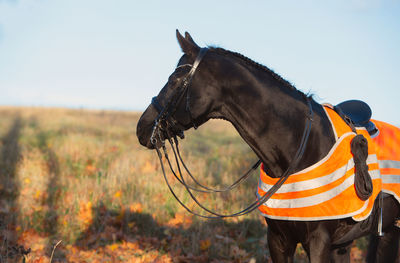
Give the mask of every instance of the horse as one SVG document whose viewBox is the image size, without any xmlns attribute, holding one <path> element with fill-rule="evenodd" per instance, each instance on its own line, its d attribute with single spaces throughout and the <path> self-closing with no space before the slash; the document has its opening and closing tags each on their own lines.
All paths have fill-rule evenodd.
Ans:
<svg viewBox="0 0 400 263">
<path fill-rule="evenodd" d="M 200 48 L 187 31 L 183 37 L 177 29 L 176 36 L 183 54 L 168 81 L 144 112 L 138 121 L 136 133 L 140 144 L 150 149 L 162 148 L 162 141 L 171 136 L 181 135 L 184 130 L 197 127 L 212 119 L 222 119 L 230 122 L 244 140 L 261 160 L 266 174 L 272 178 L 280 178 L 292 163 L 296 163 L 291 172 L 295 173 L 316 163 L 326 156 L 335 142 L 334 133 L 322 105 L 315 101 L 312 96 L 304 94 L 287 81 L 266 66 L 257 63 L 241 54 L 216 47 Z M 366 235 L 371 235 L 367 258 L 368 262 L 392 262 L 396 261 L 399 242 L 400 232 L 395 225 L 395 221 L 400 215 L 400 205 L 392 195 L 385 195 L 380 209 L 376 197 L 371 214 L 364 220 L 357 222 L 350 217 L 330 220 L 304 221 L 265 218 L 268 226 L 268 246 L 273 262 L 292 262 L 297 244 L 301 243 L 307 254 L 310 262 L 350 262 L 350 251 L 353 240 Z M 307 142 L 303 148 L 304 153 L 296 160 L 298 148 L 310 119 L 310 109 L 313 111 L 312 123 L 307 136 Z M 169 127 L 155 134 L 160 114 L 167 114 Z M 385 235 L 378 238 L 375 234 L 378 227 L 380 211 L 382 212 L 382 228 Z M 162 111 L 167 107 L 174 109 L 166 113 Z"/>
</svg>

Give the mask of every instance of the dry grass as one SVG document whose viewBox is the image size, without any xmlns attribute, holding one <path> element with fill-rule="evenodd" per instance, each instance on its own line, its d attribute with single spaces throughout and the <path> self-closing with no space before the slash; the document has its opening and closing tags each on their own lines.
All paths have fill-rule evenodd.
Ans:
<svg viewBox="0 0 400 263">
<path fill-rule="evenodd" d="M 251 260 L 264 261 L 269 258 L 266 241 L 266 227 L 263 219 L 256 212 L 243 217 L 224 220 L 206 220 L 191 216 L 174 200 L 164 182 L 156 154 L 138 145 L 135 129 L 140 113 L 57 109 L 0 107 L 0 262 L 21 262 L 24 258 L 28 262 L 49 262 L 53 252 L 52 262 L 247 262 Z M 196 131 L 189 131 L 181 145 L 185 160 L 200 181 L 207 185 L 217 187 L 231 183 L 255 161 L 256 157 L 228 123 L 221 121 L 211 121 Z M 235 212 L 254 200 L 258 175 L 254 175 L 250 180 L 230 194 L 199 195 L 199 199 L 207 206 L 220 212 Z M 185 191 L 173 183 L 179 195 L 190 207 L 194 207 Z M 297 261 L 302 262 L 306 256 L 300 248 L 297 254 Z M 55 244 L 61 240 L 60 244 L 55 249 Z"/>
</svg>

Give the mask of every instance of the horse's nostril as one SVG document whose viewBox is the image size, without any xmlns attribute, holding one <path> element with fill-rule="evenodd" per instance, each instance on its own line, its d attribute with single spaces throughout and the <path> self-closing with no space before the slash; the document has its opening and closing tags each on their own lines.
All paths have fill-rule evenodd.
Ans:
<svg viewBox="0 0 400 263">
<path fill-rule="evenodd" d="M 153 127 L 153 123 L 152 121 L 148 121 L 144 118 L 141 118 L 138 122 L 136 132 L 136 134 L 140 144 L 145 147 L 150 149 L 154 149 L 154 147 L 150 139 L 152 132 Z"/>
<path fill-rule="evenodd" d="M 147 135 L 146 137 L 146 133 L 143 124 L 142 119 L 140 119 L 137 125 L 136 134 L 140 144 L 147 147 L 147 146 L 149 139 Z"/>
</svg>

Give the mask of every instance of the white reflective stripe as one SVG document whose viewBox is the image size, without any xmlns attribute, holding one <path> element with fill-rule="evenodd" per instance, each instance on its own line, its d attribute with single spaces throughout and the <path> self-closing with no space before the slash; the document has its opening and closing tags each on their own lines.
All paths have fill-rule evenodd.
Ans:
<svg viewBox="0 0 400 263">
<path fill-rule="evenodd" d="M 273 208 L 298 208 L 316 205 L 329 200 L 333 198 L 341 193 L 348 188 L 354 185 L 354 174 L 349 177 L 341 184 L 325 192 L 307 197 L 298 198 L 294 199 L 273 199 L 273 195 L 264 205 L 268 207 Z M 373 170 L 369 172 L 371 176 L 371 179 L 380 179 L 380 174 L 379 170 Z M 256 195 L 260 198 L 259 194 Z"/>
<path fill-rule="evenodd" d="M 342 177 L 346 172 L 346 171 L 351 169 L 355 165 L 352 159 L 348 164 L 338 169 L 334 172 L 325 176 L 320 177 L 304 181 L 289 183 L 283 184 L 276 193 L 284 193 L 314 189 L 325 185 L 337 180 Z M 259 185 L 262 190 L 266 192 L 274 185 L 266 184 L 261 179 Z"/>
<path fill-rule="evenodd" d="M 392 184 L 399 183 L 400 185 L 400 175 L 392 175 L 384 174 L 386 175 L 382 175 L 382 183 L 387 184 Z"/>
<path fill-rule="evenodd" d="M 350 136 L 354 136 L 356 134 L 352 132 L 348 132 L 348 133 L 343 134 L 339 139 L 333 146 L 327 155 L 322 159 L 316 163 L 296 173 L 297 174 L 301 174 L 306 173 L 314 169 L 319 166 L 328 161 L 335 152 L 337 148 L 342 142 L 344 139 Z"/>
<path fill-rule="evenodd" d="M 400 161 L 390 160 L 379 160 L 379 167 L 382 168 L 393 168 L 400 169 Z"/>
<path fill-rule="evenodd" d="M 312 221 L 334 219 L 338 219 L 345 218 L 357 215 L 361 213 L 366 209 L 368 205 L 370 200 L 368 199 L 360 209 L 356 211 L 347 214 L 327 216 L 309 217 L 303 216 L 305 217 L 285 216 L 269 215 L 261 212 L 260 210 L 260 213 L 262 216 L 273 219 L 287 220 L 306 221 Z M 357 220 L 353 218 L 355 221 L 359 221 L 363 220 L 367 217 L 368 217 L 370 213 L 366 217 L 360 220 Z"/>
<path fill-rule="evenodd" d="M 343 177 L 346 172 L 354 167 L 354 163 L 353 159 L 350 159 L 347 164 L 330 174 L 309 180 L 291 183 L 286 183 L 282 185 L 276 193 L 285 193 L 299 191 L 314 189 L 331 183 Z M 265 183 L 260 179 L 259 182 L 259 186 L 263 191 L 267 192 L 273 185 Z M 375 154 L 373 154 L 368 156 L 367 160 L 367 164 L 377 163 L 377 158 Z"/>
</svg>

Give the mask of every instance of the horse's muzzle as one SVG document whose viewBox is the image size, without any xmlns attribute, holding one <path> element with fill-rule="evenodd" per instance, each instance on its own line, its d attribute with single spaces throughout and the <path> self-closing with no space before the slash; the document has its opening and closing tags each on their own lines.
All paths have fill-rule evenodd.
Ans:
<svg viewBox="0 0 400 263">
<path fill-rule="evenodd" d="M 154 149 L 154 145 L 151 141 L 151 137 L 153 129 L 154 124 L 154 120 L 157 116 L 157 112 L 156 111 L 151 104 L 145 111 L 140 118 L 138 122 L 136 130 L 136 134 L 140 144 L 144 146 L 149 149 Z"/>
</svg>

